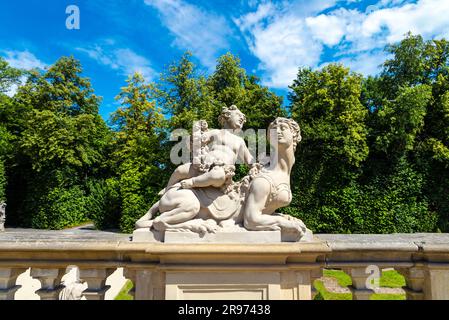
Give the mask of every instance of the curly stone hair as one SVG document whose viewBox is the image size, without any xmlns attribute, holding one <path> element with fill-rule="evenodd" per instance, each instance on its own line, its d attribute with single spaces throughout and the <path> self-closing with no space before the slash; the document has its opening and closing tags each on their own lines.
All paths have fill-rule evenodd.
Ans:
<svg viewBox="0 0 449 320">
<path fill-rule="evenodd" d="M 282 117 L 278 117 L 272 122 L 270 124 L 268 128 L 268 132 L 270 132 L 270 130 L 275 128 L 279 125 L 284 123 L 288 125 L 292 133 L 293 137 L 293 146 L 295 151 L 298 144 L 302 139 L 300 128 L 297 122 L 292 119 Z"/>
<path fill-rule="evenodd" d="M 232 111 L 238 111 L 243 114 L 244 120 L 244 124 L 246 121 L 246 116 L 240 111 L 236 105 L 232 105 L 228 108 L 229 107 L 224 107 L 218 119 L 219 122 L 221 126 L 225 126 L 224 125 L 229 119 Z"/>
</svg>

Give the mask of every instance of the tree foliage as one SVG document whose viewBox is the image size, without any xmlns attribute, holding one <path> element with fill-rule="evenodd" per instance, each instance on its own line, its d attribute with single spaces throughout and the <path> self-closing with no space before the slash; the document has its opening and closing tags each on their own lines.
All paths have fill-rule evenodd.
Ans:
<svg viewBox="0 0 449 320">
<path fill-rule="evenodd" d="M 89 196 L 86 186 L 87 181 L 99 174 L 105 156 L 104 151 L 109 133 L 108 128 L 98 113 L 100 99 L 94 95 L 89 80 L 80 76 L 82 70 L 79 62 L 71 57 L 63 57 L 45 72 L 31 71 L 25 84 L 19 88 L 11 103 L 12 108 L 7 111 L 7 126 L 14 136 L 14 161 L 10 166 L 8 190 L 8 217 L 11 223 L 42 228 L 60 229 L 89 219 L 90 210 L 84 198 Z"/>
<path fill-rule="evenodd" d="M 82 76 L 81 63 L 72 57 L 63 57 L 45 71 L 16 69 L 0 58 L 0 201 L 6 200 L 8 204 L 8 225 L 60 229 L 92 219 L 99 229 L 118 228 L 126 232 L 132 231 L 135 222 L 158 198 L 158 193 L 165 185 L 175 166 L 170 162 L 169 155 L 173 142 L 169 141 L 169 133 L 176 128 L 191 130 L 194 120 L 205 119 L 213 129 L 220 126 L 217 119 L 223 107 L 235 104 L 247 117 L 246 128 L 266 129 L 271 121 L 278 116 L 291 116 L 300 124 L 303 140 L 298 146 L 292 176 L 293 202 L 283 212 L 299 217 L 315 232 L 372 233 L 449 231 L 449 65 L 449 42 L 444 39 L 425 41 L 421 36 L 408 33 L 401 42 L 388 45 L 385 50 L 389 55 L 379 75 L 364 77 L 339 64 L 330 64 L 318 70 L 300 68 L 290 88 L 288 108 L 283 107 L 282 98 L 264 86 L 256 76 L 247 74 L 237 57 L 229 53 L 219 57 L 215 70 L 209 74 L 197 67 L 191 54 L 187 53 L 167 67 L 156 81 L 149 83 L 139 74 L 131 75 L 116 98 L 120 106 L 112 116 L 108 127 L 98 113 L 101 98 L 96 96 L 89 80 Z M 245 166 L 237 167 L 236 179 L 246 173 Z"/>
<path fill-rule="evenodd" d="M 136 73 L 128 79 L 127 84 L 116 98 L 122 105 L 112 116 L 112 125 L 115 130 L 112 144 L 111 165 L 114 169 L 114 177 L 107 180 L 107 186 L 114 188 L 117 198 L 118 206 L 121 210 L 118 222 L 122 231 L 132 231 L 136 220 L 145 213 L 155 200 L 159 191 L 163 188 L 164 176 L 161 169 L 168 161 L 167 157 L 161 156 L 161 150 L 156 146 L 161 146 L 164 136 L 162 130 L 165 122 L 161 111 L 155 101 L 155 91 L 152 84 L 146 84 L 142 75 Z"/>
<path fill-rule="evenodd" d="M 0 93 L 4 93 L 8 91 L 12 88 L 13 85 L 18 85 L 19 83 L 19 79 L 23 72 L 20 70 L 16 68 L 11 67 L 4 59 L 0 57 Z"/>
</svg>

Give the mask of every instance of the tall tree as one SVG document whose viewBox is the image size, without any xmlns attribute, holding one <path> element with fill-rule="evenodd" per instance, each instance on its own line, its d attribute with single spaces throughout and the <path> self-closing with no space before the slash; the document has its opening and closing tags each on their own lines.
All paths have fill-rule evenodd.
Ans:
<svg viewBox="0 0 449 320">
<path fill-rule="evenodd" d="M 16 68 L 11 67 L 6 60 L 1 57 L 0 58 L 0 93 L 4 93 L 9 91 L 13 85 L 15 85 L 19 84 L 19 81 L 20 77 L 23 73 L 24 72 Z"/>
<path fill-rule="evenodd" d="M 282 107 L 282 98 L 260 84 L 260 80 L 255 75 L 248 75 L 245 70 L 241 66 L 240 59 L 229 52 L 218 59 L 216 69 L 212 75 L 208 78 L 208 84 L 211 88 L 212 94 L 220 108 L 213 113 L 216 118 L 222 107 L 234 104 L 247 116 L 246 128 L 262 129 L 266 129 L 271 121 L 280 116 L 285 116 L 286 112 Z"/>
<path fill-rule="evenodd" d="M 214 107 L 215 102 L 206 84 L 206 80 L 205 76 L 200 74 L 192 60 L 191 53 L 188 52 L 183 55 L 179 61 L 172 63 L 161 75 L 161 79 L 154 85 L 154 91 L 157 98 L 158 104 L 166 115 L 170 117 L 169 126 L 170 129 L 182 128 L 190 130 L 194 121 L 202 119 L 206 120 L 210 123 L 213 123 Z"/>
<path fill-rule="evenodd" d="M 5 94 L 14 88 L 12 87 L 19 84 L 19 79 L 22 74 L 21 70 L 11 67 L 4 59 L 0 57 L 0 202 L 6 201 L 6 187 L 7 183 L 6 164 L 7 159 L 11 158 L 13 150 L 11 146 L 11 143 L 14 137 L 9 130 L 10 113 L 10 109 L 12 105 L 11 98 Z"/>
<path fill-rule="evenodd" d="M 356 223 L 357 215 L 347 215 L 342 206 L 330 210 L 333 194 L 338 191 L 350 187 L 360 173 L 361 164 L 368 157 L 367 132 L 365 121 L 367 111 L 359 101 L 361 90 L 361 76 L 350 72 L 347 68 L 337 64 L 331 64 L 320 70 L 300 69 L 291 87 L 292 91 L 290 95 L 292 117 L 300 124 L 303 139 L 299 146 L 292 178 L 294 199 L 291 207 L 285 211 L 299 216 L 309 223 L 315 231 L 328 232 L 332 230 L 347 231 Z"/>
<path fill-rule="evenodd" d="M 375 106 L 370 114 L 371 140 L 376 146 L 373 150 L 374 161 L 370 161 L 372 168 L 366 171 L 379 170 L 379 159 L 385 162 L 384 167 L 392 168 L 396 166 L 395 160 L 407 161 L 409 167 L 413 167 L 419 174 L 423 175 L 421 197 L 429 201 L 429 210 L 440 215 L 439 226 L 441 230 L 449 230 L 449 202 L 445 191 L 449 186 L 449 130 L 448 112 L 449 70 L 448 64 L 449 52 L 449 43 L 446 39 L 425 41 L 421 36 L 408 33 L 403 40 L 395 44 L 389 45 L 385 48 L 391 56 L 383 65 L 383 70 L 379 77 L 373 78 L 366 81 L 366 91 L 364 103 L 370 109 Z M 377 154 L 378 147 L 383 146 L 384 155 Z M 390 151 L 384 150 L 389 146 Z"/>
<path fill-rule="evenodd" d="M 6 200 L 6 192 L 5 194 L 7 182 L 6 177 L 5 160 L 8 155 L 8 152 L 11 150 L 10 145 L 11 136 L 4 126 L 0 125 L 0 203 L 5 202 Z"/>
<path fill-rule="evenodd" d="M 291 110 L 293 118 L 298 120 L 304 134 L 303 147 L 312 146 L 315 154 L 320 153 L 324 160 L 338 161 L 357 167 L 368 156 L 368 148 L 366 140 L 367 130 L 364 122 L 368 112 L 359 101 L 361 90 L 361 76 L 353 73 L 341 65 L 330 64 L 319 71 L 313 71 L 309 69 L 301 69 L 291 88 L 292 92 L 290 96 L 291 102 Z"/>
<path fill-rule="evenodd" d="M 14 182 L 8 190 L 8 198 L 12 203 L 9 207 L 12 212 L 11 220 L 18 224 L 43 228 L 61 228 L 88 219 L 89 209 L 82 197 L 88 197 L 86 182 L 97 175 L 100 164 L 104 162 L 104 149 L 107 143 L 108 128 L 98 113 L 100 99 L 94 95 L 89 80 L 80 76 L 82 72 L 80 63 L 72 57 L 63 57 L 43 73 L 36 71 L 31 72 L 26 83 L 20 87 L 14 98 L 14 118 L 21 119 L 12 125 L 18 136 L 15 146 L 17 154 L 10 176 Z"/>
<path fill-rule="evenodd" d="M 120 226 L 121 230 L 129 232 L 133 230 L 135 221 L 143 215 L 157 198 L 157 194 L 163 187 L 163 167 L 168 161 L 168 150 L 163 150 L 162 140 L 164 136 L 162 131 L 165 121 L 161 111 L 156 104 L 155 90 L 153 84 L 146 84 L 145 80 L 141 74 L 136 73 L 127 80 L 127 86 L 122 88 L 121 92 L 116 98 L 122 105 L 112 116 L 112 124 L 115 130 L 114 147 L 111 165 L 115 167 L 119 193 L 119 200 L 121 209 Z"/>
</svg>

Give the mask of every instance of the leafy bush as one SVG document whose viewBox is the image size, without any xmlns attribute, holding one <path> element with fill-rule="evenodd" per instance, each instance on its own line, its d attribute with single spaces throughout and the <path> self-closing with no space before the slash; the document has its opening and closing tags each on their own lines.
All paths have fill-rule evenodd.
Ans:
<svg viewBox="0 0 449 320">
<path fill-rule="evenodd" d="M 11 136 L 8 132 L 4 126 L 0 125 L 0 203 L 4 201 L 6 201 L 6 184 L 7 184 L 5 164 L 5 158 L 10 150 L 11 146 L 9 142 L 11 138 Z M 1 64 L 1 59 L 0 62 Z"/>
<path fill-rule="evenodd" d="M 307 197 L 303 202 L 298 193 L 295 205 L 288 208 L 283 208 L 283 212 L 291 214 L 303 220 L 307 226 L 316 232 L 325 233 L 397 233 L 420 232 L 433 232 L 437 230 L 438 215 L 430 209 L 427 199 L 422 196 L 425 182 L 421 174 L 415 171 L 403 158 L 391 172 L 375 176 L 364 184 L 353 181 L 346 186 L 342 186 L 334 189 L 322 190 L 320 194 L 315 196 L 316 202 L 307 202 Z"/>
<path fill-rule="evenodd" d="M 147 178 L 152 178 L 151 170 L 144 170 L 150 168 L 144 168 L 143 172 L 139 172 L 136 167 L 123 173 L 120 179 L 120 189 L 122 213 L 120 219 L 120 229 L 124 232 L 132 232 L 136 221 L 147 212 L 151 205 L 158 200 L 157 194 L 161 188 L 160 186 L 152 187 Z"/>
<path fill-rule="evenodd" d="M 115 179 L 111 178 L 104 181 L 90 181 L 88 184 L 89 195 L 88 197 L 89 217 L 98 229 L 111 229 L 116 228 L 119 224 L 121 208 L 120 207 L 119 182 Z"/>
<path fill-rule="evenodd" d="M 79 186 L 74 186 L 68 189 L 60 188 L 54 188 L 45 196 L 41 199 L 39 208 L 35 215 L 32 216 L 31 224 L 33 228 L 46 229 L 62 229 L 68 227 L 75 226 L 81 223 L 88 221 L 88 216 L 89 210 L 88 206 L 89 202 L 84 190 Z"/>
</svg>

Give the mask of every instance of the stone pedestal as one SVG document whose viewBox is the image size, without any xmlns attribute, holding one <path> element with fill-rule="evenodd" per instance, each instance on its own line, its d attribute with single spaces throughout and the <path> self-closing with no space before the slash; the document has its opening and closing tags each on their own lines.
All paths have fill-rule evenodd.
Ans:
<svg viewBox="0 0 449 320">
<path fill-rule="evenodd" d="M 235 229 L 221 230 L 215 233 L 210 233 L 203 235 L 191 232 L 171 231 L 159 232 L 154 230 L 144 229 L 139 229 L 134 231 L 132 241 L 135 242 L 145 242 L 158 243 L 162 242 L 167 243 L 179 243 L 177 244 L 189 243 L 243 243 L 247 244 L 252 243 L 270 243 L 293 242 L 286 235 L 282 236 L 280 231 L 248 231 L 243 228 L 239 229 Z M 306 235 L 302 238 L 300 242 L 313 242 L 313 233 L 308 229 Z"/>
<path fill-rule="evenodd" d="M 147 257 L 156 256 L 160 257 L 150 266 L 145 260 L 133 261 L 136 267 L 129 271 L 126 276 L 136 282 L 135 295 L 135 300 L 213 300 L 217 299 L 248 300 L 310 300 L 312 296 L 312 281 L 316 276 L 315 272 L 323 267 L 324 255 L 329 249 L 324 242 L 315 241 L 308 243 L 270 243 L 248 244 L 193 243 L 189 244 L 167 243 L 160 243 L 148 244 L 146 251 Z M 147 266 L 143 269 L 139 269 L 142 264 Z"/>
<path fill-rule="evenodd" d="M 134 296 L 138 300 L 162 299 L 173 300 L 205 300 L 224 299 L 267 300 L 285 299 L 292 300 L 310 300 L 312 296 L 312 282 L 316 277 L 316 273 L 322 266 L 324 259 L 318 259 L 321 253 L 329 250 L 325 243 L 315 239 L 310 231 L 303 238 L 301 242 L 288 242 L 292 240 L 282 236 L 280 231 L 248 231 L 243 228 L 234 227 L 221 229 L 215 233 L 209 233 L 202 236 L 192 232 L 167 231 L 163 233 L 147 229 L 136 230 L 133 234 L 133 243 L 148 243 L 147 254 L 159 255 L 160 259 L 153 269 L 146 268 L 143 270 L 135 269 L 128 271 L 128 276 L 136 285 Z"/>
</svg>

